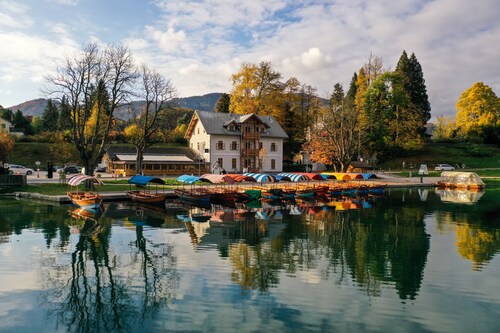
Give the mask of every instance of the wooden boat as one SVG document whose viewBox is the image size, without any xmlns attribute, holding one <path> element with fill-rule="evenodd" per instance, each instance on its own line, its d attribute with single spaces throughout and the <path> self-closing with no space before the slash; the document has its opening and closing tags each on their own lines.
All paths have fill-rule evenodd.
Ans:
<svg viewBox="0 0 500 333">
<path fill-rule="evenodd" d="M 148 188 L 138 190 L 132 190 L 126 191 L 127 196 L 133 201 L 142 203 L 151 204 L 163 205 L 166 198 L 166 194 L 157 191 L 153 191 Z M 150 183 L 156 184 L 160 184 L 164 185 L 165 183 L 161 178 L 148 176 L 137 175 L 129 179 L 128 183 L 133 184 L 137 186 L 146 186 Z"/>
<path fill-rule="evenodd" d="M 247 189 L 249 190 L 245 190 L 244 193 L 249 196 L 255 200 L 259 199 L 261 195 L 262 191 L 259 189 Z"/>
<path fill-rule="evenodd" d="M 387 185 L 383 184 L 381 185 L 372 185 L 368 186 L 368 193 L 371 194 L 383 194 L 385 190 L 386 186 Z"/>
<path fill-rule="evenodd" d="M 210 202 L 210 192 L 209 192 L 204 189 L 198 188 L 199 189 L 196 188 L 192 189 L 175 189 L 174 192 L 181 200 L 185 200 L 187 201 L 204 203 L 209 204 Z"/>
<path fill-rule="evenodd" d="M 103 199 L 102 195 L 98 194 L 94 192 L 69 191 L 68 191 L 67 194 L 72 202 L 80 207 L 85 208 L 90 208 L 94 209 L 97 208 L 101 205 Z"/>
<path fill-rule="evenodd" d="M 73 203 L 80 207 L 93 209 L 98 208 L 101 204 L 103 199 L 102 195 L 91 191 L 78 191 L 78 189 L 75 191 L 68 191 L 67 195 Z M 100 180 L 91 176 L 85 175 L 76 175 L 68 179 L 67 183 L 71 186 L 77 186 L 84 182 L 88 181 L 93 183 L 102 184 Z"/>
<path fill-rule="evenodd" d="M 298 198 L 310 198 L 314 197 L 315 193 L 314 189 L 315 188 L 306 186 L 304 187 L 300 187 L 296 190 L 295 197 Z"/>
<path fill-rule="evenodd" d="M 166 194 L 162 193 L 153 193 L 145 191 L 137 190 L 129 190 L 131 191 L 126 191 L 126 195 L 133 201 L 150 204 L 163 204 L 166 198 Z"/>
</svg>

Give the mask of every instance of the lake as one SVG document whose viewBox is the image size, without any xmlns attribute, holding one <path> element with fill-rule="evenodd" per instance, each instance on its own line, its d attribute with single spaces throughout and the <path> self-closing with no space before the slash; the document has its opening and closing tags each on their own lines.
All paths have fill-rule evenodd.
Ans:
<svg viewBox="0 0 500 333">
<path fill-rule="evenodd" d="M 500 325 L 500 188 L 489 188 L 484 192 L 455 192 L 421 188 L 408 190 L 387 189 L 383 196 L 259 204 L 234 208 L 213 205 L 210 210 L 170 201 L 163 209 L 145 207 L 128 202 L 105 203 L 103 210 L 92 215 L 73 206 L 55 206 L 47 203 L 0 198 L 0 332 L 160 332 L 445 332 L 497 332 Z"/>
</svg>

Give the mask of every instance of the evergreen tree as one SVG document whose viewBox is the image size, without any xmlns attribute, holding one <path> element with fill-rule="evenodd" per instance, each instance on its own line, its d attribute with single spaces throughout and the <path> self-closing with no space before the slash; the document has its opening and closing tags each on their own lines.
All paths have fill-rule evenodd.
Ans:
<svg viewBox="0 0 500 333">
<path fill-rule="evenodd" d="M 357 79 L 357 74 L 355 71 L 354 73 L 349 86 L 349 89 L 346 95 L 346 101 L 347 101 L 349 105 L 354 104 L 357 91 L 357 83 L 356 85 Z"/>
<path fill-rule="evenodd" d="M 344 91 L 342 86 L 339 82 L 334 85 L 334 89 L 332 94 L 330 98 L 330 104 L 331 108 L 333 108 L 344 105 L 343 104 L 344 98 Z"/>
<path fill-rule="evenodd" d="M 33 130 L 29 121 L 25 118 L 20 110 L 17 110 L 15 114 L 12 122 L 14 127 L 17 131 L 21 131 L 26 135 L 31 135 L 33 134 Z"/>
<path fill-rule="evenodd" d="M 59 113 L 56 106 L 55 105 L 52 101 L 53 100 L 49 99 L 43 113 L 42 118 L 42 126 L 43 130 L 49 131 L 52 132 L 57 130 L 58 128 L 58 123 Z"/>
<path fill-rule="evenodd" d="M 413 52 L 409 59 L 410 71 L 411 89 L 408 93 L 410 97 L 411 102 L 415 105 L 418 111 L 419 111 L 424 122 L 424 125 L 431 117 L 431 107 L 429 102 L 423 73 L 422 68 L 416 57 Z"/>
<path fill-rule="evenodd" d="M 214 112 L 223 113 L 229 113 L 230 99 L 230 95 L 226 93 L 223 93 L 218 100 L 214 107 Z"/>
<path fill-rule="evenodd" d="M 72 125 L 71 114 L 70 109 L 66 96 L 63 96 L 59 107 L 58 129 L 62 131 L 66 130 L 70 130 Z"/>
</svg>

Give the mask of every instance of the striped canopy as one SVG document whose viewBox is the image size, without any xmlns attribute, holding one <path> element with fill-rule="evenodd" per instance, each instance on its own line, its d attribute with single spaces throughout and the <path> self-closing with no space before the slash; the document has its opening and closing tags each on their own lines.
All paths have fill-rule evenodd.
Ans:
<svg viewBox="0 0 500 333">
<path fill-rule="evenodd" d="M 291 181 L 290 177 L 286 175 L 278 174 L 279 175 L 275 175 L 275 177 L 276 181 L 280 182 L 287 181 Z"/>
<path fill-rule="evenodd" d="M 186 175 L 182 175 L 177 178 L 177 181 L 185 183 L 191 184 L 201 179 L 199 178 L 201 177 L 190 175 L 184 174 Z"/>
<path fill-rule="evenodd" d="M 84 175 L 75 175 L 67 180 L 67 183 L 72 186 L 77 186 L 83 182 L 88 180 L 92 180 L 92 182 L 96 184 L 103 185 L 102 181 L 92 176 Z"/>
<path fill-rule="evenodd" d="M 245 173 L 242 175 L 252 177 L 258 182 L 275 182 L 276 180 L 274 176 L 268 174 L 254 173 Z"/>
<path fill-rule="evenodd" d="M 201 182 L 202 181 L 204 181 L 212 183 L 225 183 L 223 182 L 232 183 L 236 181 L 231 177 L 227 175 L 223 174 L 205 174 L 200 177 Z"/>
<path fill-rule="evenodd" d="M 324 178 L 341 180 L 345 180 L 362 179 L 364 178 L 362 174 L 352 173 L 344 173 L 328 172 L 324 172 L 320 175 Z"/>
<path fill-rule="evenodd" d="M 240 174 L 226 174 L 226 176 L 232 177 L 235 182 L 242 182 L 246 181 L 250 182 L 254 182 L 256 181 L 253 177 L 247 176 Z"/>
<path fill-rule="evenodd" d="M 298 173 L 281 173 L 277 176 L 287 177 L 292 181 L 294 182 L 307 181 L 308 179 L 305 175 Z"/>
</svg>

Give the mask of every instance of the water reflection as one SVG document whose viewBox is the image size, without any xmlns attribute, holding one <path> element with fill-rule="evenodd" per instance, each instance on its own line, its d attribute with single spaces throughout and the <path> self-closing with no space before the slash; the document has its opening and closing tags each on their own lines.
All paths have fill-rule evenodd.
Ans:
<svg viewBox="0 0 500 333">
<path fill-rule="evenodd" d="M 481 270 L 492 261 L 500 249 L 500 227 L 497 207 L 491 204 L 499 196 L 486 193 L 472 205 L 442 204 L 440 194 L 434 191 L 388 191 L 387 197 L 338 197 L 331 200 L 324 199 L 266 202 L 252 202 L 244 204 L 197 206 L 173 200 L 160 208 L 128 203 L 105 204 L 105 210 L 92 212 L 31 202 L 0 200 L 0 245 L 11 242 L 11 235 L 20 235 L 28 229 L 43 233 L 45 250 L 37 252 L 40 257 L 36 269 L 43 288 L 41 307 L 45 309 L 49 320 L 56 319 L 57 326 L 67 331 L 94 331 L 137 330 L 158 314 L 167 315 L 174 301 L 179 311 L 189 314 L 187 292 L 191 288 L 206 288 L 207 281 L 227 278 L 226 290 L 238 291 L 222 297 L 226 302 L 237 302 L 240 297 L 250 299 L 259 295 L 270 296 L 277 287 L 284 294 L 290 293 L 289 285 L 302 286 L 304 281 L 330 287 L 351 288 L 363 298 L 382 297 L 389 291 L 398 302 L 420 299 L 425 272 L 432 268 L 430 238 L 439 233 L 452 234 L 452 247 L 457 252 L 445 258 L 462 258 L 471 262 L 474 270 Z M 182 259 L 195 265 L 178 264 Z M 301 299 L 309 297 L 296 290 Z M 188 286 L 180 290 L 181 281 Z M 1 272 L 8 271 L 7 265 Z"/>
<path fill-rule="evenodd" d="M 464 189 L 437 188 L 435 188 L 435 191 L 439 196 L 443 202 L 457 203 L 462 204 L 472 204 L 478 202 L 484 193 L 484 191 L 476 191 Z"/>
</svg>

